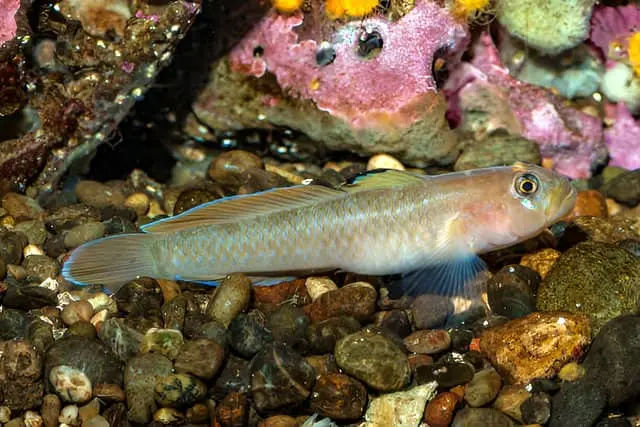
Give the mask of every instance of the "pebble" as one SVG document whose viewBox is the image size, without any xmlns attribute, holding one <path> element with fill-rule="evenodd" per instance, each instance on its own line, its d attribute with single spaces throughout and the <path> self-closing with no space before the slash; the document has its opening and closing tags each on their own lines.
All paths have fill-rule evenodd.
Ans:
<svg viewBox="0 0 640 427">
<path fill-rule="evenodd" d="M 499 315 L 504 316 L 511 319 L 525 316 L 531 313 L 535 310 L 535 294 L 541 279 L 539 274 L 535 271 L 529 268 L 518 265 L 509 265 L 504 267 L 494 274 L 489 280 L 487 284 L 487 296 L 489 304 L 493 313 Z"/>
<path fill-rule="evenodd" d="M 506 414 L 515 420 L 521 423 L 523 422 L 521 408 L 522 403 L 528 399 L 531 395 L 531 393 L 521 385 L 505 385 L 500 391 L 492 406 L 496 409 Z"/>
<path fill-rule="evenodd" d="M 607 404 L 607 391 L 605 387 L 606 383 L 591 381 L 580 380 L 580 381 L 564 383 L 560 391 L 554 395 L 552 402 L 552 408 L 553 408 L 549 422 L 549 427 L 582 426 L 590 426 L 594 425 L 603 412 Z"/>
<path fill-rule="evenodd" d="M 338 288 L 336 284 L 330 279 L 326 277 L 310 277 L 305 280 L 305 287 L 310 297 L 312 302 L 316 300 L 323 294 L 327 292 L 337 290 Z"/>
<path fill-rule="evenodd" d="M 179 353 L 175 360 L 174 365 L 177 372 L 182 373 L 188 373 L 205 380 L 213 378 L 220 369 L 224 360 L 224 348 L 219 345 L 214 341 L 206 338 L 199 338 L 192 340 L 187 340 L 181 348 Z"/>
<path fill-rule="evenodd" d="M 186 408 L 204 399 L 207 389 L 206 385 L 200 380 L 192 375 L 184 374 L 172 374 L 165 377 L 156 379 L 155 392 L 155 399 L 160 405 L 179 408 Z"/>
<path fill-rule="evenodd" d="M 468 351 L 471 343 L 474 337 L 473 333 L 470 329 L 456 328 L 452 328 L 448 330 L 451 341 L 451 347 L 454 351 L 459 352 L 464 352 Z"/>
<path fill-rule="evenodd" d="M 606 183 L 605 184 L 602 189 L 605 196 L 613 199 L 618 202 L 628 206 L 633 207 L 640 203 L 640 169 L 628 171 L 619 174 Z"/>
<path fill-rule="evenodd" d="M 23 257 L 25 258 L 31 255 L 44 255 L 44 252 L 39 246 L 30 244 L 26 246 L 25 247 L 23 251 Z"/>
<path fill-rule="evenodd" d="M 274 342 L 266 345 L 253 359 L 250 365 L 251 379 L 251 391 L 253 400 L 258 410 L 262 411 L 285 407 L 303 402 L 310 394 L 315 382 L 315 373 L 313 367 L 294 351 L 283 343 Z"/>
<path fill-rule="evenodd" d="M 212 162 L 208 170 L 209 177 L 218 182 L 230 185 L 240 185 L 244 182 L 243 175 L 246 171 L 253 169 L 264 169 L 264 163 L 261 158 L 254 154 L 243 150 L 231 150 L 218 155 Z"/>
<path fill-rule="evenodd" d="M 99 415 L 100 409 L 100 402 L 96 397 L 86 404 L 78 408 L 80 418 L 83 423 L 92 418 Z"/>
<path fill-rule="evenodd" d="M 125 199 L 124 203 L 124 207 L 128 208 L 133 209 L 138 217 L 142 217 L 145 216 L 149 209 L 150 204 L 150 200 L 148 195 L 141 192 L 137 192 L 130 195 Z"/>
<path fill-rule="evenodd" d="M 148 278 L 140 278 L 127 283 L 118 290 L 113 296 L 117 305 L 117 309 L 121 312 L 132 315 L 133 318 L 136 315 L 143 316 L 149 313 L 159 313 L 161 307 L 163 302 L 161 290 L 156 281 Z"/>
<path fill-rule="evenodd" d="M 3 306 L 6 308 L 13 308 L 27 310 L 39 309 L 46 306 L 54 306 L 57 302 L 57 293 L 43 286 L 31 285 L 24 285 L 13 284 L 7 287 L 3 300 Z"/>
<path fill-rule="evenodd" d="M 53 259 L 45 255 L 30 255 L 24 259 L 23 264 L 22 264 L 26 272 L 28 278 L 41 282 L 49 278 L 56 278 L 60 271 L 59 264 Z"/>
<path fill-rule="evenodd" d="M 380 328 L 380 331 L 384 334 L 399 338 L 406 338 L 412 331 L 412 325 L 406 310 L 391 310 L 389 311 L 379 311 L 376 315 L 376 320 L 375 324 Z"/>
<path fill-rule="evenodd" d="M 37 413 L 33 411 L 26 411 L 23 418 L 24 418 L 24 423 L 26 427 L 41 427 L 43 424 L 43 420 L 41 416 Z"/>
<path fill-rule="evenodd" d="M 448 427 L 451 423 L 458 400 L 457 396 L 451 392 L 440 392 L 427 404 L 425 412 L 424 420 L 429 427 Z"/>
<path fill-rule="evenodd" d="M 458 171 L 489 167 L 509 165 L 519 161 L 540 165 L 541 161 L 540 151 L 536 143 L 518 136 L 489 136 L 486 140 L 474 141 L 464 144 L 463 150 L 454 165 L 454 170 Z"/>
<path fill-rule="evenodd" d="M 93 339 L 97 336 L 97 332 L 93 324 L 89 322 L 85 321 L 78 321 L 69 327 L 65 333 L 65 336 L 80 336 L 89 338 Z"/>
<path fill-rule="evenodd" d="M 421 423 L 427 402 L 435 396 L 437 386 L 434 382 L 410 388 L 407 390 L 381 395 L 372 399 L 370 402 L 365 415 L 365 422 L 362 427 L 393 426 L 402 427 L 417 426 Z"/>
<path fill-rule="evenodd" d="M 11 410 L 9 407 L 5 406 L 0 406 L 0 423 L 8 423 L 11 419 Z"/>
<path fill-rule="evenodd" d="M 137 354 L 144 338 L 143 334 L 125 324 L 123 319 L 119 318 L 108 318 L 102 325 L 98 334 L 101 341 L 107 345 L 121 361 L 126 362 Z"/>
<path fill-rule="evenodd" d="M 80 300 L 78 301 L 74 301 L 65 306 L 62 311 L 61 316 L 63 322 L 68 326 L 70 326 L 79 321 L 84 321 L 88 322 L 91 318 L 93 314 L 93 307 L 88 301 L 84 300 Z"/>
<path fill-rule="evenodd" d="M 590 241 L 615 244 L 620 241 L 628 239 L 638 239 L 638 234 L 636 220 L 620 215 L 608 218 L 594 217 L 578 217 L 566 226 L 558 242 L 557 249 L 563 252 L 581 242 Z"/>
<path fill-rule="evenodd" d="M 325 375 L 333 373 L 338 373 L 339 369 L 335 361 L 335 357 L 331 354 L 326 354 L 322 355 L 313 355 L 305 357 L 305 360 L 313 367 L 315 371 L 317 376 Z"/>
<path fill-rule="evenodd" d="M 195 188 L 190 189 L 187 189 L 180 193 L 174 206 L 173 213 L 174 216 L 182 213 L 195 207 L 219 198 L 215 194 L 205 189 Z"/>
<path fill-rule="evenodd" d="M 588 319 L 584 316 L 565 313 L 543 312 L 531 314 L 525 317 L 512 320 L 502 325 L 487 330 L 480 338 L 480 346 L 481 350 L 510 383 L 526 383 L 536 378 L 550 378 L 556 375 L 561 366 L 570 361 L 575 360 L 583 354 L 590 342 L 591 332 Z"/>
<path fill-rule="evenodd" d="M 299 427 L 300 423 L 293 417 L 285 415 L 277 415 L 266 418 L 258 424 L 258 427 Z"/>
<path fill-rule="evenodd" d="M 252 316 L 241 313 L 232 320 L 228 330 L 228 341 L 232 349 L 240 355 L 246 358 L 251 358 L 267 344 L 273 340 L 272 333 L 261 324 Z"/>
<path fill-rule="evenodd" d="M 172 301 L 176 298 L 181 295 L 181 291 L 179 285 L 175 281 L 162 279 L 155 279 L 162 292 L 163 300 L 165 304 Z"/>
<path fill-rule="evenodd" d="M 410 307 L 416 329 L 429 329 L 442 326 L 447 318 L 454 308 L 451 299 L 445 296 L 434 294 L 422 294 L 415 298 Z"/>
<path fill-rule="evenodd" d="M 409 382 L 411 373 L 409 362 L 403 350 L 387 337 L 367 330 L 363 330 L 347 336 L 337 342 L 334 353 L 338 366 L 350 375 L 379 391 L 393 391 L 401 389 Z"/>
<path fill-rule="evenodd" d="M 531 269 L 538 273 L 542 279 L 545 279 L 549 272 L 555 264 L 558 259 L 561 255 L 561 252 L 551 248 L 546 248 L 530 254 L 527 254 L 522 257 L 520 261 L 520 265 Z"/>
<path fill-rule="evenodd" d="M 124 207 L 125 198 L 120 190 L 99 182 L 87 180 L 78 182 L 75 188 L 75 192 L 78 198 L 81 202 L 98 209 L 110 206 L 120 207 Z"/>
<path fill-rule="evenodd" d="M 8 231 L 0 231 L 0 256 L 6 265 L 10 264 L 19 265 L 22 259 L 23 251 L 24 247 L 28 244 L 28 240 L 25 234 Z"/>
<path fill-rule="evenodd" d="M 150 329 L 144 336 L 140 348 L 140 353 L 158 353 L 163 355 L 172 360 L 176 359 L 184 343 L 184 339 L 182 334 L 180 331 L 169 329 Z"/>
<path fill-rule="evenodd" d="M 43 403 L 41 409 L 41 414 L 43 419 L 43 423 L 45 427 L 58 427 L 58 419 L 60 415 L 61 409 L 61 401 L 56 394 L 46 394 L 43 399 Z M 4 422 L 0 418 L 0 423 Z"/>
<path fill-rule="evenodd" d="M 109 427 L 110 425 L 109 421 L 108 421 L 103 417 L 99 415 L 97 415 L 82 423 L 82 427 Z"/>
<path fill-rule="evenodd" d="M 201 403 L 197 403 L 186 411 L 186 418 L 188 422 L 195 423 L 201 423 L 206 422 L 209 418 L 209 410 L 207 405 Z"/>
<path fill-rule="evenodd" d="M 411 352 L 423 354 L 435 354 L 447 350 L 451 344 L 451 340 L 449 334 L 446 330 L 421 330 L 413 333 L 406 337 L 403 341 L 406 348 Z"/>
<path fill-rule="evenodd" d="M 553 269 L 539 287 L 536 304 L 541 311 L 565 311 L 589 316 L 595 334 L 608 321 L 621 315 L 636 312 L 640 299 L 640 287 L 636 285 L 640 280 L 640 259 L 626 250 L 615 245 L 597 242 L 584 242 L 570 249 L 560 257 Z"/>
<path fill-rule="evenodd" d="M 341 316 L 348 316 L 353 317 L 359 321 L 363 322 L 371 319 L 376 310 L 377 292 L 375 288 L 370 284 L 365 282 L 354 282 L 336 290 L 330 291 L 323 294 L 311 304 L 304 307 L 310 317 L 312 322 L 318 322 L 332 317 Z"/>
<path fill-rule="evenodd" d="M 333 353 L 336 343 L 341 339 L 350 334 L 357 332 L 361 327 L 360 323 L 353 317 L 341 316 L 339 317 L 334 317 L 309 325 L 307 332 L 307 337 L 311 350 L 317 354 Z"/>
<path fill-rule="evenodd" d="M 58 420 L 62 424 L 75 425 L 78 418 L 79 412 L 77 405 L 67 405 L 63 407 Z"/>
<path fill-rule="evenodd" d="M 311 299 L 305 286 L 305 279 L 296 279 L 296 280 L 284 282 L 271 286 L 257 286 L 253 288 L 253 304 L 254 308 L 261 311 L 266 314 L 270 313 L 284 304 L 291 304 L 299 306 L 303 306 L 310 303 Z"/>
<path fill-rule="evenodd" d="M 249 411 L 249 403 L 246 393 L 231 392 L 225 396 L 223 400 L 215 407 L 215 419 L 212 424 L 215 426 L 243 426 L 248 425 Z"/>
<path fill-rule="evenodd" d="M 464 408 L 456 413 L 451 427 L 485 427 L 489 426 L 494 427 L 515 427 L 515 423 L 507 416 L 497 410 L 490 408 Z"/>
<path fill-rule="evenodd" d="M 153 414 L 153 420 L 158 423 L 165 425 L 176 425 L 181 424 L 185 416 L 179 411 L 173 408 L 161 408 Z"/>
<path fill-rule="evenodd" d="M 367 399 L 367 393 L 365 387 L 358 381 L 346 375 L 337 373 L 321 375 L 316 382 L 311 395 L 310 404 L 310 408 L 313 412 L 335 420 L 344 420 L 357 419 L 362 415 Z"/>
<path fill-rule="evenodd" d="M 297 307 L 290 305 L 283 305 L 269 315 L 267 322 L 267 328 L 270 330 L 274 340 L 285 343 L 302 353 L 306 352 L 308 345 L 306 334 L 308 327 L 310 323 L 310 319 L 305 312 L 303 308 Z"/>
<path fill-rule="evenodd" d="M 81 370 L 73 368 L 69 366 L 61 365 L 51 368 L 49 376 L 49 381 L 54 388 L 56 392 L 65 402 L 80 403 L 88 401 L 92 395 L 92 385 L 90 379 Z"/>
<path fill-rule="evenodd" d="M 473 379 L 475 372 L 474 367 L 459 354 L 455 353 L 451 353 L 443 357 L 433 364 L 429 365 L 416 366 L 414 379 L 419 384 L 429 383 L 435 381 L 437 382 L 438 386 L 445 388 L 449 388 L 469 383 Z"/>
<path fill-rule="evenodd" d="M 159 354 L 150 353 L 136 356 L 128 361 L 125 370 L 125 375 L 124 379 L 126 396 L 127 396 L 128 416 L 129 421 L 141 424 L 147 424 L 152 420 L 152 415 L 158 408 L 154 398 L 154 390 L 157 379 L 165 377 L 171 374 L 173 370 L 173 366 L 170 360 Z"/>
<path fill-rule="evenodd" d="M 539 393 L 534 393 L 526 400 L 522 403 L 521 408 L 522 419 L 525 424 L 546 424 L 550 417 L 551 413 L 551 397 L 545 393 L 537 392 Z"/>
<path fill-rule="evenodd" d="M 228 393 L 233 392 L 246 393 L 250 391 L 250 371 L 249 362 L 245 360 L 230 354 L 227 358 L 225 363 L 213 386 L 210 391 L 211 396 L 218 401 L 223 399 Z"/>
<path fill-rule="evenodd" d="M 480 407 L 489 403 L 495 399 L 502 385 L 502 381 L 500 375 L 492 368 L 487 368 L 476 373 L 471 381 L 467 384 L 465 392 L 464 398 L 468 405 L 472 407 Z"/>
<path fill-rule="evenodd" d="M 570 213 L 562 219 L 565 221 L 570 221 L 580 216 L 603 217 L 608 217 L 608 209 L 606 199 L 599 190 L 586 190 L 577 192 L 576 204 Z"/>
<path fill-rule="evenodd" d="M 26 336 L 28 325 L 28 321 L 25 311 L 8 308 L 5 306 L 1 312 L 0 310 L 0 340 L 6 341 L 23 338 Z"/>
<path fill-rule="evenodd" d="M 367 171 L 378 169 L 391 169 L 403 171 L 406 169 L 403 164 L 393 156 L 386 154 L 377 154 L 372 156 L 367 163 L 366 168 Z"/>
<path fill-rule="evenodd" d="M 583 366 L 575 362 L 569 362 L 563 366 L 560 370 L 558 374 L 558 378 L 563 381 L 575 381 L 583 377 L 585 373 L 585 370 Z"/>
<path fill-rule="evenodd" d="M 100 222 L 90 222 L 81 224 L 74 227 L 67 231 L 64 236 L 64 244 L 66 248 L 71 249 L 75 248 L 87 242 L 98 239 L 104 236 L 106 231 L 106 227 L 104 223 Z"/>
<path fill-rule="evenodd" d="M 47 238 L 48 234 L 43 221 L 39 220 L 28 220 L 30 221 L 19 222 L 14 228 L 15 231 L 24 234 L 27 238 L 29 243 L 33 245 L 42 246 Z"/>
<path fill-rule="evenodd" d="M 116 384 L 99 384 L 93 387 L 93 393 L 94 397 L 104 401 L 115 402 L 123 402 L 126 400 L 126 396 L 125 392 L 121 387 Z"/>
<path fill-rule="evenodd" d="M 252 288 L 250 279 L 241 274 L 231 274 L 225 278 L 210 299 L 206 309 L 206 312 L 210 319 L 218 321 L 226 328 L 228 328 L 232 320 L 240 313 L 246 310 L 250 301 Z"/>
<path fill-rule="evenodd" d="M 44 211 L 35 200 L 23 195 L 17 193 L 9 192 L 2 197 L 2 208 L 5 209 L 8 214 L 18 220 L 22 220 L 27 219 L 31 220 L 36 219 L 42 219 L 45 215 Z"/>
</svg>

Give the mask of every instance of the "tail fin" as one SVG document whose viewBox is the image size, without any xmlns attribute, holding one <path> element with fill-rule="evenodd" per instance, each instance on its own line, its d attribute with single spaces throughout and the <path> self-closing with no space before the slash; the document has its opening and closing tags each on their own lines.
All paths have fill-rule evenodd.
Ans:
<svg viewBox="0 0 640 427">
<path fill-rule="evenodd" d="M 102 284 L 114 292 L 127 282 L 141 276 L 153 276 L 155 272 L 155 264 L 151 250 L 151 244 L 158 236 L 147 234 L 139 233 L 135 234 L 125 234 L 110 236 L 87 243 L 75 249 L 63 266 L 62 274 L 65 279 L 77 285 Z"/>
</svg>

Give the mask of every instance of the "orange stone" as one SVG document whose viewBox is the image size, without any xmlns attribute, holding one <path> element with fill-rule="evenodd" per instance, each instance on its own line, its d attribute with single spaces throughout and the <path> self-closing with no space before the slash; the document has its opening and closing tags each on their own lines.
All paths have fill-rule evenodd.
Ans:
<svg viewBox="0 0 640 427">
<path fill-rule="evenodd" d="M 547 275 L 561 254 L 559 251 L 551 248 L 547 248 L 530 254 L 525 255 L 521 258 L 520 265 L 530 268 L 539 274 L 543 280 Z"/>
<path fill-rule="evenodd" d="M 575 206 L 571 212 L 563 219 L 569 221 L 581 216 L 604 217 L 608 217 L 608 209 L 605 197 L 597 190 L 586 190 L 578 192 Z"/>
<path fill-rule="evenodd" d="M 309 296 L 305 286 L 306 279 L 296 279 L 296 280 L 284 282 L 271 286 L 262 286 L 258 285 L 253 287 L 253 295 L 255 307 L 261 311 L 268 314 L 276 310 L 285 302 L 289 301 L 294 303 L 298 306 L 306 305 L 312 301 Z"/>
<path fill-rule="evenodd" d="M 431 427 L 446 427 L 450 425 L 452 420 L 454 411 L 458 401 L 457 396 L 451 392 L 443 392 L 439 394 L 427 404 L 424 417 L 425 422 Z"/>
</svg>

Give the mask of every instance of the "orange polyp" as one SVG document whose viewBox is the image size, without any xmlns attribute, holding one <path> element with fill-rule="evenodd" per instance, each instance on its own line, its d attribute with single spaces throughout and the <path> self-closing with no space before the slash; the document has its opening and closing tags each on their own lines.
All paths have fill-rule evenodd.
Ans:
<svg viewBox="0 0 640 427">
<path fill-rule="evenodd" d="M 342 18 L 345 14 L 345 9 L 342 0 L 327 0 L 325 4 L 325 9 L 330 18 L 335 19 Z"/>
<path fill-rule="evenodd" d="M 352 17 L 363 17 L 373 12 L 379 6 L 379 0 L 326 0 L 325 9 L 328 15 L 333 19 L 337 19 L 346 15 Z"/>
<path fill-rule="evenodd" d="M 491 0 L 455 0 L 454 5 L 454 14 L 459 17 L 467 19 L 472 18 L 479 12 L 481 12 L 488 8 L 490 4 Z"/>
<path fill-rule="evenodd" d="M 304 0 L 273 0 L 273 5 L 275 9 L 279 12 L 286 13 L 290 13 L 294 12 L 302 7 Z"/>
<path fill-rule="evenodd" d="M 637 76 L 640 76 L 640 32 L 636 32 L 629 38 L 628 45 L 628 53 L 629 61 L 635 72 Z"/>
</svg>

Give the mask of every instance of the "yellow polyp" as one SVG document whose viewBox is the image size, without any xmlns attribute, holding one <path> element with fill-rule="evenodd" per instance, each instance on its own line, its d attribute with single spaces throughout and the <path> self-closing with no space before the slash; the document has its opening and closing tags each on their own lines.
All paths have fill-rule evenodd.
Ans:
<svg viewBox="0 0 640 427">
<path fill-rule="evenodd" d="M 274 8 L 279 12 L 286 13 L 290 13 L 294 12 L 302 7 L 304 0 L 272 0 Z"/>
<path fill-rule="evenodd" d="M 346 14 L 352 17 L 363 17 L 371 13 L 378 7 L 379 1 L 377 0 L 344 0 L 342 1 Z"/>
<path fill-rule="evenodd" d="M 314 91 L 319 89 L 320 87 L 320 81 L 318 78 L 314 78 L 310 83 L 309 85 L 310 89 Z"/>
<path fill-rule="evenodd" d="M 628 55 L 629 61 L 634 70 L 635 74 L 640 77 L 640 32 L 636 32 L 629 38 L 628 45 Z"/>
<path fill-rule="evenodd" d="M 492 0 L 455 0 L 454 5 L 454 14 L 458 17 L 466 19 L 471 19 L 481 12 L 485 11 L 489 6 Z"/>
<path fill-rule="evenodd" d="M 343 0 L 326 0 L 325 6 L 325 10 L 328 16 L 333 19 L 337 19 L 343 17 L 346 12 L 343 4 Z"/>
</svg>

